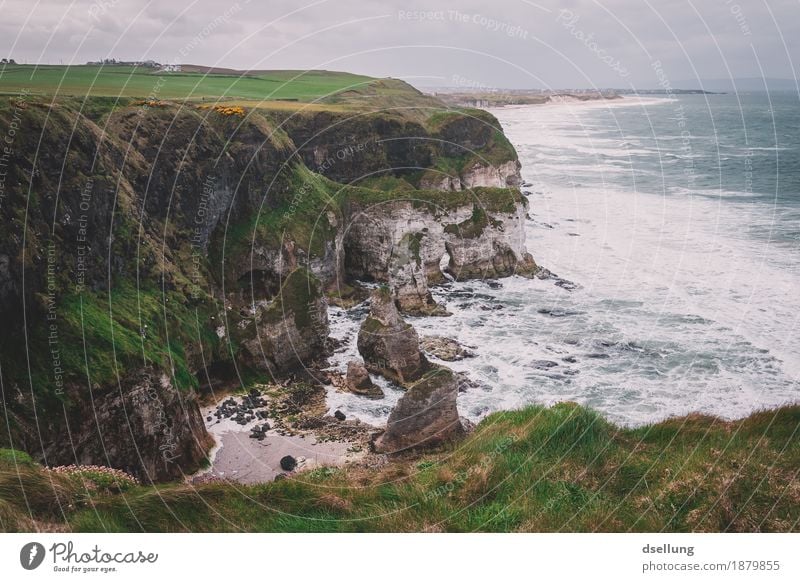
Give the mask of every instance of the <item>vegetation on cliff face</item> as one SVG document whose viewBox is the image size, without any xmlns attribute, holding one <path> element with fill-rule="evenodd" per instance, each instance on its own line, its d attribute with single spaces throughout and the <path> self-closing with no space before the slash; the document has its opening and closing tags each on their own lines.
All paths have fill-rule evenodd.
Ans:
<svg viewBox="0 0 800 582">
<path fill-rule="evenodd" d="M 476 204 L 473 208 L 473 213 L 471 217 L 461 223 L 446 225 L 444 229 L 445 233 L 453 234 L 464 239 L 472 239 L 479 238 L 483 233 L 485 229 L 491 223 L 496 226 L 496 222 L 488 216 L 485 210 L 482 206 Z"/>
<path fill-rule="evenodd" d="M 432 213 L 449 211 L 471 205 L 476 206 L 486 212 L 512 214 L 516 212 L 519 205 L 527 205 L 527 201 L 520 191 L 514 188 L 478 187 L 470 189 L 452 192 L 437 190 L 390 191 L 374 190 L 362 188 L 352 188 L 347 191 L 347 196 L 343 199 L 350 204 L 370 205 L 392 201 L 409 201 L 417 208 L 426 208 Z"/>
<path fill-rule="evenodd" d="M 323 296 L 320 283 L 307 269 L 301 267 L 294 270 L 286 277 L 277 296 L 264 312 L 265 321 L 277 323 L 289 316 L 293 317 L 294 322 L 298 329 L 308 328 L 314 324 L 314 314 L 310 307 Z"/>
<path fill-rule="evenodd" d="M 174 384 L 181 389 L 197 387 L 197 379 L 191 371 L 185 346 L 195 346 L 209 355 L 218 352 L 220 340 L 211 327 L 210 317 L 214 312 L 209 304 L 199 303 L 191 307 L 181 294 L 159 290 L 150 285 L 134 288 L 129 282 L 124 282 L 107 292 L 96 292 L 67 295 L 61 302 L 63 341 L 62 355 L 65 369 L 77 375 L 68 379 L 80 382 L 80 371 L 85 371 L 92 382 L 102 385 L 111 383 L 128 369 L 146 365 L 153 365 L 161 369 L 172 370 Z"/>
<path fill-rule="evenodd" d="M 498 121 L 491 113 L 479 109 L 460 108 L 453 110 L 437 111 L 427 119 L 426 125 L 432 133 L 444 142 L 444 156 L 437 161 L 437 169 L 459 173 L 475 165 L 484 166 L 490 165 L 497 166 L 517 160 L 516 150 L 505 136 Z"/>
<path fill-rule="evenodd" d="M 289 242 L 310 260 L 323 257 L 336 235 L 335 225 L 349 205 L 406 199 L 421 207 L 448 209 L 471 203 L 493 210 L 513 211 L 522 198 L 517 190 L 484 188 L 458 192 L 418 190 L 402 178 L 382 174 L 363 187 L 333 182 L 326 174 L 311 171 L 292 153 L 294 144 L 269 113 L 249 111 L 243 117 L 219 115 L 210 110 L 162 101 L 133 101 L 127 97 L 60 98 L 55 104 L 40 97 L 10 98 L 0 103 L 0 121 L 4 127 L 20 114 L 13 173 L 7 180 L 3 219 L 11 237 L 4 250 L 9 257 L 18 257 L 24 233 L 26 250 L 21 259 L 33 289 L 54 284 L 67 380 L 84 382 L 88 368 L 96 384 L 110 383 L 128 368 L 149 363 L 172 370 L 177 386 L 194 386 L 192 353 L 222 354 L 212 320 L 221 310 L 212 289 L 222 281 L 236 281 L 251 260 L 253 247 L 277 249 Z M 425 114 L 429 122 L 413 122 L 411 114 L 369 113 L 344 119 L 346 129 L 376 139 L 397 130 L 412 135 L 432 131 L 488 153 L 498 123 L 483 112 L 432 115 L 433 109 Z M 67 88 L 105 79 L 149 78 L 151 71 L 114 68 L 44 67 L 31 80 L 45 85 L 63 73 Z M 355 89 L 337 101 L 358 104 L 360 99 L 405 98 L 422 110 L 433 103 L 403 82 L 388 81 Z M 29 349 L 35 391 L 45 395 L 52 387 L 46 349 L 34 348 L 44 327 L 32 326 Z M 6 377 L 24 384 L 29 371 L 24 357 L 16 357 L 3 366 Z M 56 267 L 53 281 L 45 281 L 46 252 L 52 241 Z M 6 85 L 24 77 L 25 67 L 7 68 L 0 79 Z M 336 113 L 317 121 L 333 128 L 328 137 L 341 142 Z M 357 175 L 365 169 L 353 164 L 351 148 L 343 160 L 333 160 Z M 211 213 L 210 192 L 233 199 Z M 314 119 L 301 114 L 286 125 L 289 133 Z M 203 224 L 207 231 L 195 237 L 195 219 L 201 215 L 218 221 Z M 88 236 L 85 261 L 77 259 L 77 242 Z M 25 299 L 42 308 L 48 299 L 38 295 Z M 311 75 L 317 83 L 334 83 L 329 77 Z M 19 346 L 3 344 L 4 353 L 12 355 Z M 11 267 L 15 278 L 22 266 Z M 139 84 L 129 85 L 134 95 Z M 47 221 L 56 217 L 52 230 Z"/>
<path fill-rule="evenodd" d="M 760 412 L 734 422 L 707 416 L 689 415 L 634 429 L 616 427 L 589 409 L 565 402 L 549 408 L 537 406 L 489 415 L 459 447 L 433 454 L 405 457 L 381 467 L 322 468 L 264 485 L 246 486 L 221 483 L 130 488 L 123 493 L 77 491 L 37 466 L 9 462 L 7 454 L 0 455 L 0 527 L 6 531 L 34 529 L 85 531 L 716 531 L 796 531 L 800 522 L 800 438 L 800 405 Z"/>
<path fill-rule="evenodd" d="M 497 119 L 488 112 L 477 110 L 444 111 L 440 104 L 431 104 L 414 94 L 413 89 L 405 85 L 407 95 L 416 103 L 414 107 L 385 107 L 378 111 L 367 109 L 336 111 L 322 111 L 272 112 L 271 117 L 293 140 L 305 165 L 316 172 L 343 184 L 355 184 L 373 187 L 376 182 L 386 189 L 388 177 L 422 188 L 430 181 L 437 182 L 449 177 L 457 182 L 477 168 L 498 167 L 508 163 L 516 163 L 517 156 L 513 147 L 504 135 Z M 374 97 L 374 101 L 381 102 L 381 97 Z"/>
</svg>

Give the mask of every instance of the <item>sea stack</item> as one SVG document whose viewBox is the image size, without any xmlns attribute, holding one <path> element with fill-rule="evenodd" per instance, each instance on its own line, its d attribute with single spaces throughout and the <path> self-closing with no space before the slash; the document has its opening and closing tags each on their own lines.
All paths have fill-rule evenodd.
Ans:
<svg viewBox="0 0 800 582">
<path fill-rule="evenodd" d="M 413 449 L 434 447 L 457 440 L 464 436 L 465 431 L 458 414 L 457 405 L 458 384 L 454 373 L 446 367 L 433 367 L 420 379 L 409 386 L 408 391 L 399 401 L 390 414 L 385 432 L 378 436 L 374 442 L 376 451 L 393 454 Z"/>
<path fill-rule="evenodd" d="M 401 318 L 389 288 L 381 287 L 371 295 L 371 306 L 369 315 L 363 323 L 358 334 L 358 349 L 365 362 L 366 368 L 370 371 L 381 375 L 393 381 L 403 384 L 417 380 L 429 369 L 430 364 L 419 349 L 419 337 L 415 329 Z"/>
</svg>

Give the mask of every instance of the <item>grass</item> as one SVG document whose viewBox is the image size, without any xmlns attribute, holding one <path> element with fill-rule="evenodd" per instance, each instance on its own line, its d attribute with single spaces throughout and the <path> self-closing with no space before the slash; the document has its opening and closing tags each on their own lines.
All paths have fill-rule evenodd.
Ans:
<svg viewBox="0 0 800 582">
<path fill-rule="evenodd" d="M 235 270 L 238 265 L 228 259 L 223 262 L 221 252 L 227 257 L 241 257 L 249 261 L 254 240 L 261 244 L 277 249 L 288 240 L 292 240 L 313 258 L 321 256 L 325 251 L 326 245 L 335 235 L 335 228 L 330 222 L 327 212 L 332 210 L 335 218 L 339 218 L 339 205 L 335 198 L 342 187 L 298 164 L 286 166 L 281 177 L 286 183 L 285 191 L 292 195 L 280 197 L 274 207 L 264 207 L 246 219 L 231 225 L 218 234 L 219 239 L 211 248 L 211 263 Z M 228 273 L 228 278 L 233 278 L 232 273 Z"/>
<path fill-rule="evenodd" d="M 408 200 L 418 207 L 428 207 L 433 211 L 453 210 L 469 204 L 473 204 L 488 212 L 506 213 L 511 214 L 516 212 L 517 204 L 524 204 L 524 198 L 518 190 L 513 188 L 476 187 L 468 190 L 454 191 L 430 190 L 390 191 L 374 190 L 363 188 L 351 188 L 346 191 L 347 201 L 365 204 L 377 204 L 383 202 Z"/>
<path fill-rule="evenodd" d="M 800 426 L 800 406 L 787 406 L 730 422 L 707 416 L 691 415 L 636 429 L 615 427 L 593 411 L 569 402 L 550 407 L 535 406 L 491 415 L 460 445 L 452 449 L 401 458 L 377 468 L 322 468 L 269 484 L 244 486 L 216 483 L 197 486 L 178 484 L 132 488 L 122 494 L 93 494 L 89 505 L 74 501 L 64 516 L 54 509 L 64 492 L 57 488 L 50 500 L 44 495 L 49 475 L 25 470 L 24 487 L 30 486 L 38 499 L 31 517 L 36 528 L 64 527 L 77 531 L 371 531 L 797 531 L 800 518 L 800 445 L 797 437 Z M 0 490 L 3 507 L 18 507 L 8 495 L 21 495 L 20 485 Z M 0 461 L 0 484 L 14 481 L 8 475 L 17 469 Z"/>
<path fill-rule="evenodd" d="M 50 65 L 5 65 L 0 68 L 0 93 L 17 94 L 23 89 L 35 94 L 51 96 L 136 97 L 140 98 L 206 100 L 223 98 L 253 100 L 284 100 L 311 101 L 330 96 L 344 90 L 358 90 L 374 82 L 374 78 L 342 72 L 318 71 L 261 71 L 245 74 L 205 74 L 198 72 L 160 72 L 148 67 L 86 65 L 69 66 Z"/>
<path fill-rule="evenodd" d="M 490 223 L 494 226 L 498 226 L 497 222 L 489 217 L 486 212 L 481 206 L 474 205 L 472 216 L 463 222 L 456 224 L 449 224 L 445 226 L 444 231 L 446 233 L 453 234 L 463 239 L 475 239 L 481 236 Z"/>
<path fill-rule="evenodd" d="M 45 515 L 51 522 L 55 516 L 60 516 L 62 522 L 66 517 L 67 506 L 83 501 L 81 486 L 69 477 L 55 474 L 31 463 L 16 463 L 8 460 L 21 453 L 7 449 L 0 449 L 0 530 L 8 532 L 42 530 L 36 521 Z"/>
<path fill-rule="evenodd" d="M 122 280 L 108 292 L 100 291 L 69 294 L 60 300 L 57 311 L 58 350 L 65 381 L 85 385 L 89 378 L 93 385 L 114 386 L 118 377 L 130 370 L 150 364 L 170 372 L 177 388 L 186 389 L 198 386 L 196 376 L 190 372 L 189 352 L 203 346 L 204 353 L 215 353 L 220 342 L 211 325 L 198 325 L 198 317 L 203 324 L 215 310 L 209 303 L 189 304 L 179 292 L 163 292 L 152 286 L 141 286 L 137 289 L 133 283 Z M 36 328 L 31 336 L 33 381 L 39 395 L 52 399 L 57 392 L 47 357 L 51 357 L 44 328 Z"/>
</svg>

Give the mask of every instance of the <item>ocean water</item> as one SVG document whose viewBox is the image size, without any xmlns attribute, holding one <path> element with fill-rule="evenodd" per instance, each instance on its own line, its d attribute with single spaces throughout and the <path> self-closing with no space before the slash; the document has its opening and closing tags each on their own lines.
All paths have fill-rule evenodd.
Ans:
<svg viewBox="0 0 800 582">
<path fill-rule="evenodd" d="M 458 396 L 461 413 L 474 421 L 497 410 L 570 399 L 593 407 L 617 423 L 633 426 L 696 410 L 734 419 L 761 408 L 800 401 L 800 339 L 797 332 L 800 315 L 800 103 L 796 94 L 685 95 L 669 99 L 626 99 L 614 102 L 511 107 L 493 110 L 519 153 L 530 206 L 527 228 L 528 247 L 538 263 L 577 286 L 570 291 L 551 280 L 504 279 L 498 282 L 463 282 L 434 289 L 434 294 L 454 315 L 448 318 L 410 318 L 420 334 L 445 334 L 472 348 L 477 357 L 447 364 L 457 371 L 467 372 L 476 385 Z M 388 400 L 375 402 L 331 391 L 329 405 L 374 424 L 381 424 L 401 392 L 387 385 Z M 355 354 L 355 334 L 365 309 L 333 310 L 334 336 L 354 338 L 336 358 L 338 367 Z"/>
</svg>

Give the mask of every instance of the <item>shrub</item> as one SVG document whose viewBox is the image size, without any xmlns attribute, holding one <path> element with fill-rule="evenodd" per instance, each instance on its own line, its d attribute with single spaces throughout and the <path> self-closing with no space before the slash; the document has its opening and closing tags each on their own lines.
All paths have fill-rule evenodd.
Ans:
<svg viewBox="0 0 800 582">
<path fill-rule="evenodd" d="M 72 479 L 83 483 L 88 489 L 103 492 L 119 492 L 126 491 L 138 485 L 138 481 L 132 476 L 121 470 L 103 466 L 87 465 L 70 465 L 66 466 L 60 466 L 50 469 L 51 472 L 61 475 L 65 475 Z"/>
</svg>

